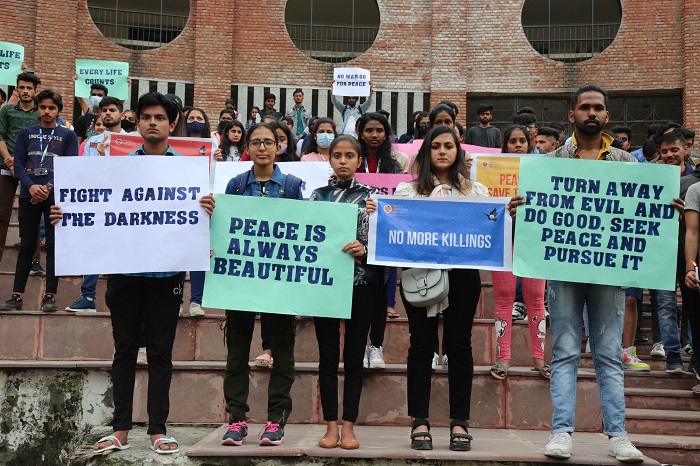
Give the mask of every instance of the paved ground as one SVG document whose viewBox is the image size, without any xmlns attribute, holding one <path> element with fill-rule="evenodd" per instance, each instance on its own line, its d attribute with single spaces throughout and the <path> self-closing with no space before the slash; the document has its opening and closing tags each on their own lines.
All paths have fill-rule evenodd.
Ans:
<svg viewBox="0 0 700 466">
<path fill-rule="evenodd" d="M 211 465 L 296 464 L 353 464 L 398 465 L 425 461 L 430 464 L 538 464 L 562 461 L 550 460 L 542 454 L 543 448 L 548 439 L 548 433 L 541 431 L 526 431 L 475 429 L 469 430 L 474 437 L 473 448 L 471 452 L 453 452 L 448 450 L 449 432 L 447 428 L 433 428 L 434 450 L 426 452 L 411 450 L 409 446 L 409 430 L 404 427 L 388 427 L 358 426 L 356 432 L 361 445 L 359 450 L 323 449 L 318 447 L 317 442 L 324 435 L 325 427 L 321 425 L 291 425 L 287 427 L 284 445 L 277 447 L 260 447 L 257 443 L 257 434 L 262 426 L 252 424 L 249 429 L 249 442 L 240 447 L 227 447 L 219 444 L 225 428 L 174 426 L 168 432 L 180 441 L 180 453 L 172 455 L 157 455 L 148 448 L 149 443 L 145 428 L 139 427 L 132 431 L 129 450 L 91 459 L 87 449 L 76 457 L 72 464 L 121 465 L 167 464 L 177 466 Z M 574 454 L 566 465 L 619 465 L 622 464 L 607 455 L 607 437 L 602 434 L 576 433 L 575 438 Z M 106 431 L 96 430 L 90 440 L 95 440 Z M 649 465 L 659 465 L 656 461 L 649 459 L 642 464 Z"/>
</svg>

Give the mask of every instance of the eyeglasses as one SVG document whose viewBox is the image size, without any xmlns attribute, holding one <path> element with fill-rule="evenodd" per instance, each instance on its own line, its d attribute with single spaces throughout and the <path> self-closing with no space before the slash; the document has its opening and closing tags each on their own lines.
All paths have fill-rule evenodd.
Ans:
<svg viewBox="0 0 700 466">
<path fill-rule="evenodd" d="M 270 149 L 274 148 L 277 144 L 275 140 L 269 139 L 262 140 L 256 139 L 248 141 L 248 146 L 254 149 L 258 149 L 262 143 L 266 149 Z"/>
</svg>

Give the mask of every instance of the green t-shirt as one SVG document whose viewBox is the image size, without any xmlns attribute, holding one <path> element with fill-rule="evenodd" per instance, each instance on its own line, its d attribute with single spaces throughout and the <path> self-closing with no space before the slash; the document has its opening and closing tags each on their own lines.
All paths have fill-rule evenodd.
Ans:
<svg viewBox="0 0 700 466">
<path fill-rule="evenodd" d="M 0 111 L 0 140 L 5 141 L 10 154 L 14 157 L 14 151 L 19 130 L 24 127 L 39 124 L 39 118 L 36 106 L 28 111 L 24 111 L 19 105 L 4 105 Z M 7 168 L 2 160 L 0 160 L 0 168 Z"/>
</svg>

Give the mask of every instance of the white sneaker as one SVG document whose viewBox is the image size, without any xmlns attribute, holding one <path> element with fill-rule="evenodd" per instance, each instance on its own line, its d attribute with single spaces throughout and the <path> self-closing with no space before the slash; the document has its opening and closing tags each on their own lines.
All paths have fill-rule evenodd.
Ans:
<svg viewBox="0 0 700 466">
<path fill-rule="evenodd" d="M 527 309 L 525 304 L 523 303 L 518 302 L 514 302 L 512 308 L 512 319 L 515 320 L 522 320 L 526 318 L 527 316 Z"/>
<path fill-rule="evenodd" d="M 570 458 L 573 447 L 572 438 L 570 434 L 566 433 L 557 433 L 559 434 L 554 434 L 549 437 L 549 441 L 545 447 L 545 456 L 556 458 Z"/>
<path fill-rule="evenodd" d="M 383 346 L 377 347 L 370 345 L 369 350 L 369 369 L 385 369 L 385 363 L 383 357 Z"/>
<path fill-rule="evenodd" d="M 444 369 L 448 369 L 448 358 L 447 354 L 444 354 L 442 358 L 442 368 Z"/>
<path fill-rule="evenodd" d="M 439 359 L 439 355 L 436 353 L 434 353 L 431 364 L 431 368 L 433 371 L 437 369 Z"/>
<path fill-rule="evenodd" d="M 640 462 L 644 460 L 644 456 L 629 440 L 627 436 L 621 436 L 617 437 L 611 437 L 609 443 L 609 449 L 608 454 L 620 461 L 625 462 Z"/>
<path fill-rule="evenodd" d="M 369 367 L 369 348 L 367 345 L 365 349 L 365 354 L 363 360 L 363 367 L 364 369 L 368 369 Z"/>
<path fill-rule="evenodd" d="M 204 310 L 202 308 L 201 304 L 194 302 L 196 303 L 190 303 L 189 312 L 192 317 L 200 316 L 204 316 L 205 314 Z"/>
<path fill-rule="evenodd" d="M 181 317 L 183 314 L 183 307 L 182 302 L 179 307 L 179 314 L 177 314 Z"/>
<path fill-rule="evenodd" d="M 656 342 L 658 343 L 654 343 L 652 349 L 650 353 L 651 356 L 665 358 L 666 354 L 662 343 L 660 342 Z"/>
<path fill-rule="evenodd" d="M 589 337 L 586 342 L 585 349 L 585 353 L 589 354 L 590 352 L 591 354 L 590 339 Z"/>
</svg>

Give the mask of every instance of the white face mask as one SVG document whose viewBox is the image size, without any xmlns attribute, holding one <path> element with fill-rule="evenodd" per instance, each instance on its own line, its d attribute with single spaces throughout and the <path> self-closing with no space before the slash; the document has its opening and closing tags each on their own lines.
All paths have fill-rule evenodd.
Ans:
<svg viewBox="0 0 700 466">
<path fill-rule="evenodd" d="M 92 108 L 98 108 L 100 103 L 102 99 L 102 97 L 98 96 L 90 96 L 89 99 Z"/>
</svg>

